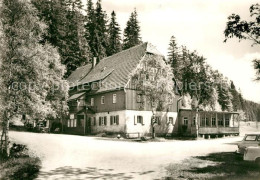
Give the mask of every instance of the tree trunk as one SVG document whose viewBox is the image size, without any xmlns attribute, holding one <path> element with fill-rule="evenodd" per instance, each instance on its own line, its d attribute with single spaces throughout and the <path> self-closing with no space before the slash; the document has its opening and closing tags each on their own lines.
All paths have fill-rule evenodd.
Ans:
<svg viewBox="0 0 260 180">
<path fill-rule="evenodd" d="M 152 116 L 152 120 L 151 124 L 152 128 L 152 139 L 154 139 L 156 135 L 155 134 L 155 128 L 154 127 L 155 121 L 154 117 L 155 119 L 155 113 L 153 109 L 152 111 L 153 115 Z"/>
<path fill-rule="evenodd" d="M 155 129 L 153 125 L 152 126 L 152 136 L 153 140 L 155 137 Z"/>
<path fill-rule="evenodd" d="M 4 157 L 8 157 L 10 156 L 9 137 L 9 121 L 8 117 L 5 117 L 3 124 L 2 122 L 3 127 L 2 128 L 1 143 L 1 153 L 2 153 Z"/>
<path fill-rule="evenodd" d="M 198 108 L 196 108 L 195 122 L 196 126 L 196 138 L 200 137 L 199 136 L 199 130 L 198 117 Z"/>
</svg>

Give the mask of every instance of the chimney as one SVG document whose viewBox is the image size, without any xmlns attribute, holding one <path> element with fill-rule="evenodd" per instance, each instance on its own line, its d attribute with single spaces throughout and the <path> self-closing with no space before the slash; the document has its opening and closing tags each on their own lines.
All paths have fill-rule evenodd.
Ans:
<svg viewBox="0 0 260 180">
<path fill-rule="evenodd" d="M 95 56 L 92 61 L 92 69 L 96 66 L 97 60 L 97 58 Z"/>
</svg>

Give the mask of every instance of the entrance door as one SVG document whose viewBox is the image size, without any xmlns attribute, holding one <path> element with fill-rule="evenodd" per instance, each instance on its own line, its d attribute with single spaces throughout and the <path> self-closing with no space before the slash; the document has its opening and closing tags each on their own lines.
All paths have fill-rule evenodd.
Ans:
<svg viewBox="0 0 260 180">
<path fill-rule="evenodd" d="M 87 115 L 85 126 L 86 124 L 85 129 L 85 131 L 87 135 L 91 134 L 91 117 L 88 117 Z"/>
</svg>

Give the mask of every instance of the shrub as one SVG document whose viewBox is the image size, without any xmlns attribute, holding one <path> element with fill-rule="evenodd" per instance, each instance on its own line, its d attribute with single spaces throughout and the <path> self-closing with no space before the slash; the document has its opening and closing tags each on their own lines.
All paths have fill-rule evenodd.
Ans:
<svg viewBox="0 0 260 180">
<path fill-rule="evenodd" d="M 23 145 L 17 144 L 13 144 L 13 145 L 10 150 L 10 158 L 6 159 L 1 158 L 0 165 L 0 179 L 4 179 L 17 180 L 17 179 L 22 180 L 29 180 L 34 179 L 37 177 L 39 170 L 41 166 L 41 162 L 39 158 L 31 157 L 29 155 L 27 147 Z"/>
</svg>

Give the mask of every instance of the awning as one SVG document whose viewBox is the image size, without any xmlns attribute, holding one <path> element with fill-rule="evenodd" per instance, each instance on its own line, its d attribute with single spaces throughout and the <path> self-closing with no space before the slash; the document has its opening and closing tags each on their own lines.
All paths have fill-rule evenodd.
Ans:
<svg viewBox="0 0 260 180">
<path fill-rule="evenodd" d="M 73 95 L 69 97 L 68 101 L 75 100 L 81 97 L 86 93 L 84 92 L 80 93 L 78 93 Z"/>
</svg>

